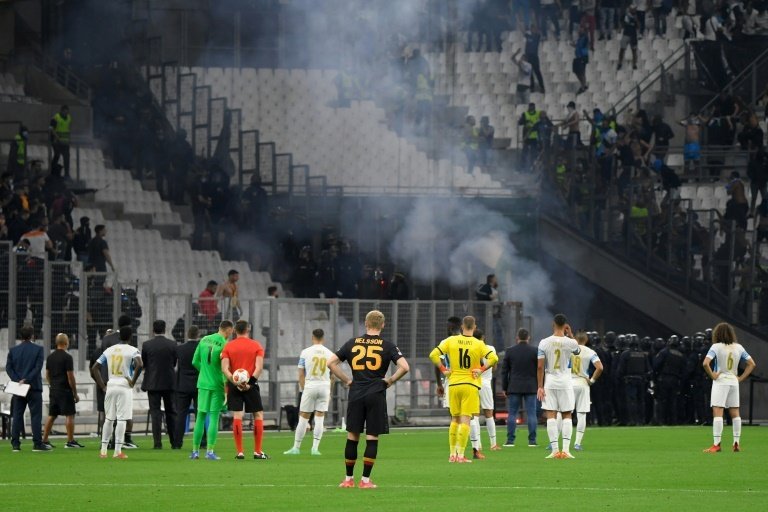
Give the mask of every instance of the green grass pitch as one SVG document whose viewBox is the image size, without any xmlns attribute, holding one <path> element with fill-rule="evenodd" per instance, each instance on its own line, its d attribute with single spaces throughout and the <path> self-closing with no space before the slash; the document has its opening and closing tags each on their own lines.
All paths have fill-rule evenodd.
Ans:
<svg viewBox="0 0 768 512">
<path fill-rule="evenodd" d="M 87 449 L 65 451 L 62 439 L 51 439 L 58 448 L 52 453 L 31 453 L 31 442 L 24 442 L 21 453 L 12 453 L 7 440 L 0 445 L 0 511 L 85 510 L 200 510 L 203 506 L 210 510 L 374 510 L 413 511 L 474 509 L 479 510 L 532 510 L 537 507 L 549 510 L 683 511 L 694 510 L 768 511 L 768 473 L 764 465 L 768 442 L 767 427 L 744 427 L 741 453 L 730 452 L 731 430 L 726 426 L 722 454 L 702 454 L 702 449 L 712 444 L 710 427 L 645 428 L 588 428 L 581 451 L 575 460 L 546 460 L 544 447 L 528 448 L 525 444 L 486 454 L 488 459 L 463 466 L 447 463 L 447 429 L 400 429 L 382 438 L 372 480 L 380 486 L 377 490 L 337 489 L 344 472 L 343 455 L 344 433 L 326 432 L 321 445 L 322 457 L 310 457 L 311 434 L 305 438 L 300 456 L 285 456 L 281 453 L 292 445 L 292 433 L 266 432 L 264 449 L 273 459 L 235 461 L 232 436 L 222 435 L 217 449 L 222 461 L 187 460 L 188 451 L 152 450 L 150 438 L 135 437 L 142 449 L 128 450 L 129 460 L 98 459 L 98 441 L 81 439 Z M 363 445 L 361 441 L 356 477 L 362 472 Z M 252 436 L 245 435 L 245 448 L 252 449 Z M 544 428 L 539 428 L 540 443 L 547 436 Z"/>
</svg>

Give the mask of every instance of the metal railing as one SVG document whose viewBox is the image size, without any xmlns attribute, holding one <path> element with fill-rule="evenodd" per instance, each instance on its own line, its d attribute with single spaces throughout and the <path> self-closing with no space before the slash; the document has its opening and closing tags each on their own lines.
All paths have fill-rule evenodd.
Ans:
<svg viewBox="0 0 768 512">
<path fill-rule="evenodd" d="M 768 48 L 752 60 L 751 64 L 742 70 L 722 89 L 728 91 L 732 94 L 737 95 L 749 105 L 755 107 L 758 100 L 766 94 L 765 82 L 768 77 Z M 700 112 L 707 112 L 718 99 L 718 95 L 714 95 L 700 110 Z"/>
</svg>

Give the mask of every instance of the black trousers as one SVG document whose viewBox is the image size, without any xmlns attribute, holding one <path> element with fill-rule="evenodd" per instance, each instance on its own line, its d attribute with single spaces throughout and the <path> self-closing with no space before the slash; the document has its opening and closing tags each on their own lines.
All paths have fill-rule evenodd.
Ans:
<svg viewBox="0 0 768 512">
<path fill-rule="evenodd" d="M 197 390 L 188 392 L 178 391 L 175 393 L 177 417 L 176 418 L 176 430 L 174 438 L 175 444 L 171 446 L 178 448 L 182 448 L 187 421 L 189 414 L 190 405 L 194 404 L 195 415 L 197 414 L 198 406 L 198 395 Z"/>
<path fill-rule="evenodd" d="M 532 67 L 531 82 L 531 88 L 533 92 L 534 86 L 534 77 L 539 83 L 540 87 L 540 91 L 545 91 L 544 82 L 540 67 L 540 62 L 538 54 L 526 54 L 526 58 Z"/>
<path fill-rule="evenodd" d="M 163 391 L 148 391 L 148 397 L 150 413 L 152 424 L 152 431 L 154 446 L 162 446 L 162 428 L 163 412 L 161 409 L 161 400 L 165 410 L 164 413 L 165 417 L 166 429 L 170 440 L 171 446 L 176 446 L 176 414 L 175 393 L 171 390 Z"/>
<path fill-rule="evenodd" d="M 678 423 L 678 415 L 677 410 L 681 386 L 680 379 L 670 376 L 662 376 L 657 379 L 658 388 L 656 393 L 657 401 L 657 420 L 663 425 L 674 425 Z"/>
<path fill-rule="evenodd" d="M 64 175 L 69 178 L 70 174 L 70 147 L 68 144 L 54 143 L 52 144 L 53 152 L 52 163 L 58 163 L 59 157 L 61 156 L 63 160 Z"/>
</svg>

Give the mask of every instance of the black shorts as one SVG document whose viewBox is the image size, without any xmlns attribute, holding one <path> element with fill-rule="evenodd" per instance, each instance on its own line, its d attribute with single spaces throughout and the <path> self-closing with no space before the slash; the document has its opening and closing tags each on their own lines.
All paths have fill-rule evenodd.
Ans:
<svg viewBox="0 0 768 512">
<path fill-rule="evenodd" d="M 357 400 L 349 402 L 347 412 L 347 432 L 359 434 L 365 429 L 366 434 L 377 436 L 389 433 L 389 426 L 387 409 L 386 394 L 384 391 L 369 394 Z"/>
<path fill-rule="evenodd" d="M 74 396 L 71 390 L 51 390 L 49 396 L 49 416 L 71 416 L 75 415 L 76 411 Z"/>
<path fill-rule="evenodd" d="M 251 384 L 251 387 L 246 391 L 242 391 L 230 383 L 227 383 L 227 407 L 229 411 L 244 411 L 248 413 L 260 412 L 263 411 L 263 407 L 258 384 Z"/>
<path fill-rule="evenodd" d="M 95 385 L 96 391 L 97 412 L 105 412 L 105 407 L 104 403 L 105 399 L 105 392 L 99 387 L 101 386 Z"/>
</svg>

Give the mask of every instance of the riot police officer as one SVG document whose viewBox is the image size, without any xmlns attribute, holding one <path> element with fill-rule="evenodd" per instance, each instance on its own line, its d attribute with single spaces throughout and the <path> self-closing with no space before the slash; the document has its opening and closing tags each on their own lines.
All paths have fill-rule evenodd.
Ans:
<svg viewBox="0 0 768 512">
<path fill-rule="evenodd" d="M 619 367 L 621 355 L 627 350 L 628 342 L 627 335 L 623 335 L 616 336 L 616 344 L 611 353 L 612 382 L 613 386 L 613 406 L 617 422 L 621 425 L 626 425 L 627 421 L 624 384 L 619 374 Z"/>
<path fill-rule="evenodd" d="M 629 349 L 621 354 L 618 369 L 618 375 L 623 384 L 626 400 L 626 419 L 628 425 L 639 425 L 644 424 L 645 418 L 646 396 L 648 384 L 648 378 L 651 370 L 647 353 L 641 350 L 637 335 L 630 335 Z"/>
<path fill-rule="evenodd" d="M 592 332 L 590 338 L 590 344 L 597 354 L 603 364 L 603 378 L 598 379 L 592 386 L 591 391 L 591 395 L 594 413 L 598 425 L 603 426 L 608 426 L 612 424 L 611 390 L 610 377 L 610 370 L 611 358 L 610 353 L 600 341 L 598 333 Z M 606 341 L 610 337 L 615 338 L 615 333 L 610 331 L 605 334 Z"/>
<path fill-rule="evenodd" d="M 657 411 L 656 418 L 662 425 L 673 425 L 677 423 L 677 412 L 681 383 L 681 376 L 685 372 L 686 360 L 680 350 L 680 342 L 678 336 L 674 335 L 669 338 L 667 346 L 657 354 L 654 360 L 653 368 L 657 376 L 657 385 L 655 389 Z"/>
</svg>

